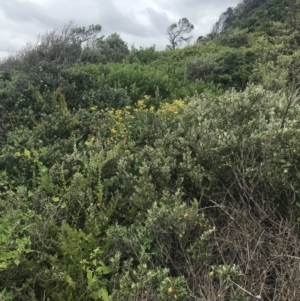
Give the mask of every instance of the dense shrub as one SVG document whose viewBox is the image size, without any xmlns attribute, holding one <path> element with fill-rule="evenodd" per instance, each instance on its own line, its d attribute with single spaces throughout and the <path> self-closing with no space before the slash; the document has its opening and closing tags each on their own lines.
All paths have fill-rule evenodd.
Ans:
<svg viewBox="0 0 300 301">
<path fill-rule="evenodd" d="M 57 57 L 41 60 L 35 51 L 25 52 L 24 61 L 16 59 L 1 65 L 0 88 L 0 142 L 0 299 L 9 301 L 82 300 L 146 300 L 199 300 L 246 301 L 252 298 L 267 300 L 299 300 L 300 271 L 298 262 L 300 255 L 299 226 L 300 218 L 299 153 L 299 54 L 295 49 L 295 32 L 279 37 L 276 33 L 289 30 L 284 23 L 275 23 L 272 36 L 229 29 L 242 20 L 230 8 L 226 13 L 226 29 L 231 34 L 225 38 L 224 32 L 193 46 L 166 52 L 157 52 L 154 47 L 128 52 L 127 46 L 117 34 L 98 41 L 104 52 L 93 43 L 86 50 L 86 63 L 91 59 L 95 64 L 75 64 L 73 55 L 64 65 L 63 49 L 71 54 L 73 49 L 51 47 L 49 53 Z M 259 10 L 253 17 L 248 10 L 246 24 L 260 16 Z M 33 66 L 25 72 L 22 68 L 31 62 Z M 78 28 L 76 37 L 86 31 Z M 245 0 L 239 8 L 247 8 Z M 252 30 L 259 24 L 255 20 Z M 106 64 L 96 64 L 100 59 Z"/>
<path fill-rule="evenodd" d="M 217 63 L 215 58 L 209 58 L 201 57 L 199 58 L 194 58 L 193 60 L 189 60 L 186 65 L 186 77 L 189 81 L 193 81 L 198 79 L 209 82 L 209 81 L 213 81 L 215 77 L 215 74 L 218 73 L 218 63 Z"/>
<path fill-rule="evenodd" d="M 218 43 L 224 46 L 227 46 L 236 48 L 244 46 L 249 46 L 249 37 L 246 30 L 236 30 L 238 29 L 231 31 L 227 32 L 223 32 L 214 40 Z"/>
</svg>

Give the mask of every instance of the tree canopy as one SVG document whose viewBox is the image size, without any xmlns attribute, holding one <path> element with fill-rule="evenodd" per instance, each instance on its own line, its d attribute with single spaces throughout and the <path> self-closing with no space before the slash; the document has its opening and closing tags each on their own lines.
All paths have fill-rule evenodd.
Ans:
<svg viewBox="0 0 300 301">
<path fill-rule="evenodd" d="M 188 34 L 194 29 L 194 25 L 186 18 L 182 18 L 176 23 L 171 24 L 167 29 L 167 37 L 170 43 L 171 44 L 166 47 L 173 50 L 180 46 L 184 43 L 188 43 L 187 44 L 191 41 L 192 37 L 193 36 L 185 36 Z"/>
</svg>

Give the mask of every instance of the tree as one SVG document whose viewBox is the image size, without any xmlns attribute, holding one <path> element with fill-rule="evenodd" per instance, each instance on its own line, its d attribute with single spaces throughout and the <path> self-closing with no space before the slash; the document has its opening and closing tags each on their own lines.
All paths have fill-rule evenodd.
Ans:
<svg viewBox="0 0 300 301">
<path fill-rule="evenodd" d="M 71 21 L 60 31 L 55 29 L 45 34 L 39 38 L 37 49 L 39 53 L 43 55 L 44 60 L 53 62 L 54 61 L 68 65 L 72 65 L 76 62 L 80 61 L 81 59 L 82 50 L 95 40 L 99 34 L 102 28 L 100 24 L 94 25 L 90 25 L 88 28 L 84 27 L 75 27 L 73 21 Z"/>
<path fill-rule="evenodd" d="M 101 62 L 102 63 L 116 62 L 118 63 L 122 62 L 125 57 L 129 54 L 129 50 L 127 45 L 122 39 L 119 34 L 113 33 L 107 37 L 103 36 L 94 40 L 83 50 L 82 61 L 86 62 L 97 63 Z"/>
<path fill-rule="evenodd" d="M 108 61 L 113 62 L 122 62 L 123 59 L 129 54 L 129 50 L 127 45 L 122 39 L 119 34 L 115 33 L 112 34 L 106 38 L 105 43 L 100 43 L 103 41 L 99 40 L 99 46 L 97 47 L 103 47 L 103 51 L 106 56 Z"/>
<path fill-rule="evenodd" d="M 189 43 L 193 36 L 189 36 L 185 37 L 185 35 L 190 33 L 194 28 L 194 25 L 186 18 L 182 18 L 176 23 L 171 24 L 167 29 L 167 37 L 170 43 L 171 44 L 166 47 L 173 50 L 178 47 L 180 47 L 185 41 L 185 43 Z"/>
<path fill-rule="evenodd" d="M 71 21 L 60 30 L 54 29 L 38 37 L 36 45 L 29 44 L 17 53 L 5 59 L 1 64 L 1 65 L 7 69 L 16 69 L 28 73 L 42 62 L 48 62 L 67 65 L 65 66 L 71 66 L 77 62 L 81 62 L 82 51 L 96 40 L 101 30 L 101 25 L 90 25 L 88 28 L 84 27 L 75 27 L 73 21 Z"/>
</svg>

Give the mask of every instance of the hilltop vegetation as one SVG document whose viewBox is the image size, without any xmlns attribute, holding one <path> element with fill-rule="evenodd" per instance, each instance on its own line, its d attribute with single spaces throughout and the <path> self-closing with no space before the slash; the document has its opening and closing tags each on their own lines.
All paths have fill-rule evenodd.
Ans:
<svg viewBox="0 0 300 301">
<path fill-rule="evenodd" d="M 156 51 L 155 47 L 130 49 L 117 33 L 100 37 L 101 25 L 92 25 L 88 28 L 76 28 L 71 22 L 60 32 L 55 30 L 40 37 L 39 43 L 3 60 L 0 67 L 0 299 L 19 301 L 128 300 L 133 301 L 208 300 L 239 301 L 254 300 L 257 295 L 263 300 L 300 300 L 300 239 L 299 235 L 300 209 L 300 108 L 299 104 L 300 28 L 300 0 L 245 0 L 235 8 L 230 8 L 222 15 L 210 34 L 193 45 L 180 49 Z"/>
</svg>

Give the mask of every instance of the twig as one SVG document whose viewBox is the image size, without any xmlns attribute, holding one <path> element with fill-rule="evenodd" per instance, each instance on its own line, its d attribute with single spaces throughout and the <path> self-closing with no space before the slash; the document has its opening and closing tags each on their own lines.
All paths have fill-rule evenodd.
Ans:
<svg viewBox="0 0 300 301">
<path fill-rule="evenodd" d="M 225 207 L 218 204 L 212 200 L 209 201 L 211 202 L 216 205 L 216 206 L 222 210 L 233 220 L 235 219 L 222 207 Z"/>
<path fill-rule="evenodd" d="M 258 299 L 257 296 L 254 295 L 239 285 L 233 281 L 228 277 L 228 280 L 231 282 L 246 293 L 251 296 L 257 299 Z"/>
<path fill-rule="evenodd" d="M 300 257 L 289 255 L 273 255 L 273 257 L 286 257 L 300 260 Z"/>
</svg>

